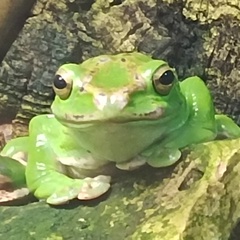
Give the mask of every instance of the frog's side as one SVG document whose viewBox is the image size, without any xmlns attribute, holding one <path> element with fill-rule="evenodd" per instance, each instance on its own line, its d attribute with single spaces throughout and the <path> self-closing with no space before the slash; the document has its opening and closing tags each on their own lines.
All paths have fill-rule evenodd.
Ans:
<svg viewBox="0 0 240 240">
<path fill-rule="evenodd" d="M 14 158 L 21 153 L 27 154 L 26 180 L 29 188 L 38 199 L 46 199 L 49 204 L 60 204 L 74 198 L 85 199 L 90 199 L 100 196 L 110 188 L 110 177 L 103 175 L 97 175 L 102 169 L 110 163 L 114 163 L 117 168 L 128 170 L 134 169 L 146 163 L 154 167 L 161 167 L 170 165 L 177 161 L 181 155 L 180 149 L 191 144 L 213 140 L 219 133 L 231 138 L 240 136 L 240 128 L 228 117 L 221 115 L 214 115 L 214 109 L 210 94 L 202 80 L 197 77 L 188 78 L 182 82 L 178 81 L 175 71 L 165 62 L 161 60 L 155 60 L 140 53 L 127 53 L 115 55 L 106 55 L 92 58 L 79 65 L 75 64 L 67 64 L 60 67 L 53 82 L 53 86 L 56 96 L 52 106 L 53 115 L 43 115 L 33 118 L 30 123 L 29 136 L 15 139 L 8 143 L 1 154 Z"/>
</svg>

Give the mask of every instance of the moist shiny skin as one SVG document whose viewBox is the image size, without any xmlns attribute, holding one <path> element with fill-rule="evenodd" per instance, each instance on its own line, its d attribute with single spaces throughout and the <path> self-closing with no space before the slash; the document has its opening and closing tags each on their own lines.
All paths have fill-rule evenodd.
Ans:
<svg viewBox="0 0 240 240">
<path fill-rule="evenodd" d="M 110 165 L 123 170 L 133 170 L 146 164 L 155 167 L 169 166 L 179 160 L 183 148 L 189 145 L 214 140 L 219 134 L 229 138 L 235 138 L 240 136 L 240 129 L 231 119 L 224 115 L 215 115 L 211 96 L 203 81 L 197 76 L 190 77 L 180 82 L 174 69 L 162 60 L 157 60 L 140 53 L 134 52 L 114 55 L 104 55 L 91 58 L 80 64 L 65 64 L 59 68 L 53 80 L 53 86 L 56 96 L 51 108 L 53 114 L 36 116 L 31 120 L 29 128 L 29 136 L 13 139 L 4 148 L 1 155 L 12 157 L 26 155 L 28 160 L 25 173 L 27 185 L 36 197 L 55 205 L 65 203 L 74 198 L 82 200 L 92 199 L 102 195 L 110 188 L 110 175 L 107 170 Z"/>
</svg>

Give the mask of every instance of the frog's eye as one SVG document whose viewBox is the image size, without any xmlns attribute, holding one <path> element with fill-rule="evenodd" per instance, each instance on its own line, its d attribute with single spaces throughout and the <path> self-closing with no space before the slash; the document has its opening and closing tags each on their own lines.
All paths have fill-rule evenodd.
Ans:
<svg viewBox="0 0 240 240">
<path fill-rule="evenodd" d="M 61 75 L 57 73 L 55 76 L 53 83 L 53 88 L 56 94 L 57 95 L 62 99 L 64 100 L 68 98 L 71 92 L 72 86 L 72 78 L 67 77 L 67 75 L 65 79 L 62 75 Z"/>
<path fill-rule="evenodd" d="M 168 66 L 163 66 L 156 70 L 152 78 L 153 84 L 155 91 L 162 95 L 167 95 L 170 91 L 174 82 L 176 77 L 175 76 L 173 70 Z"/>
</svg>

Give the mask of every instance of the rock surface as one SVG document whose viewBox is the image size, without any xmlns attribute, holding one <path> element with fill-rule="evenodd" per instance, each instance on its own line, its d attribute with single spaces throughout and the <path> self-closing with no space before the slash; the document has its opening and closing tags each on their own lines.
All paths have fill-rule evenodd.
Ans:
<svg viewBox="0 0 240 240">
<path fill-rule="evenodd" d="M 171 167 L 159 169 L 153 169 L 146 167 L 138 171 L 123 174 L 115 179 L 110 192 L 97 200 L 87 202 L 81 201 L 73 201 L 67 205 L 59 207 L 50 207 L 45 202 L 33 203 L 19 207 L 0 207 L 1 216 L 0 233 L 0 238 L 18 240 L 20 235 L 23 239 L 98 239 L 112 240 L 133 239 L 139 240 L 144 239 L 168 240 L 213 239 L 227 240 L 240 215 L 240 193 L 239 189 L 240 167 L 240 139 L 236 140 L 227 140 L 197 145 L 193 149 L 189 149 L 184 152 L 182 162 Z"/>
</svg>

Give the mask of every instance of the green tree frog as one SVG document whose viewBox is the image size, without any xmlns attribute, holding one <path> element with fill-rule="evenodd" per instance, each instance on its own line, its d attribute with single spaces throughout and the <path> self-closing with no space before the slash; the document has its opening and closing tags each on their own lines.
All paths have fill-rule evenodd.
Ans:
<svg viewBox="0 0 240 240">
<path fill-rule="evenodd" d="M 224 115 L 215 115 L 213 103 L 209 91 L 202 80 L 198 76 L 190 77 L 180 82 L 174 69 L 169 66 L 165 61 L 153 59 L 145 54 L 135 52 L 112 55 L 104 55 L 91 58 L 80 64 L 65 64 L 59 68 L 53 80 L 53 88 L 56 95 L 51 107 L 53 113 L 34 117 L 29 123 L 29 136 L 16 138 L 7 143 L 0 155 L 15 158 L 20 155 L 28 157 L 25 174 L 27 186 L 38 199 L 44 199 L 50 204 L 61 204 L 75 198 L 82 200 L 93 199 L 105 193 L 110 187 L 110 178 L 107 174 L 109 165 L 124 170 L 133 170 L 145 164 L 155 167 L 162 167 L 171 165 L 181 158 L 181 149 L 189 145 L 214 140 L 219 134 L 231 138 L 240 137 L 240 129 L 231 119 Z"/>
</svg>

